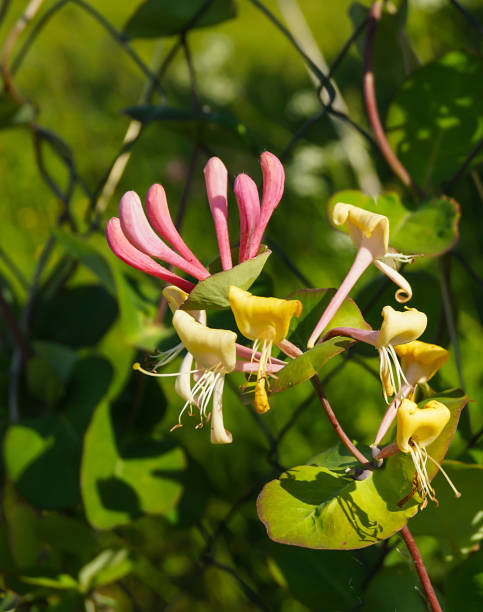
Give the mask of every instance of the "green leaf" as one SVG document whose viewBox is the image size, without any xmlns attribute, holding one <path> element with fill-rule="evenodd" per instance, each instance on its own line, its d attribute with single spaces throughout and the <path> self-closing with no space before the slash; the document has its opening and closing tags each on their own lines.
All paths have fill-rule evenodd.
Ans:
<svg viewBox="0 0 483 612">
<path fill-rule="evenodd" d="M 445 590 L 447 609 L 448 612 L 460 612 L 462 609 L 465 612 L 480 612 L 483 607 L 483 550 L 479 550 L 465 561 L 450 572 L 447 577 L 445 583 Z"/>
<path fill-rule="evenodd" d="M 105 334 L 114 321 L 118 313 L 118 308 L 115 299 L 104 287 L 95 284 L 83 285 L 72 287 L 65 287 L 46 300 L 43 296 L 35 311 L 33 325 L 35 338 L 54 341 L 72 348 L 79 348 L 89 346 L 95 346 Z"/>
<path fill-rule="evenodd" d="M 440 255 L 453 247 L 458 238 L 458 227 L 460 216 L 460 205 L 454 200 L 443 196 L 423 202 L 415 211 L 408 210 L 401 201 L 398 194 L 390 192 L 379 195 L 376 200 L 367 195 L 355 190 L 346 190 L 338 192 L 331 197 L 328 203 L 328 215 L 330 221 L 332 209 L 337 202 L 348 203 L 385 216 L 389 219 L 390 229 L 389 244 L 398 251 L 405 253 L 423 254 L 427 256 L 435 256 Z M 333 226 L 339 230 L 347 233 L 346 226 Z"/>
<path fill-rule="evenodd" d="M 77 590 L 77 581 L 71 576 L 67 574 L 60 574 L 54 578 L 38 576 L 22 576 L 21 580 L 26 583 L 36 586 L 43 587 L 50 589 L 65 590 L 70 590 L 72 589 Z"/>
<path fill-rule="evenodd" d="M 45 402 L 49 405 L 54 405 L 61 397 L 73 367 L 77 359 L 76 353 L 69 348 L 53 342 L 34 342 L 34 356 L 27 362 L 27 382 L 30 393 L 35 397 Z"/>
<path fill-rule="evenodd" d="M 114 293 L 114 283 L 112 274 L 108 263 L 105 258 L 92 244 L 81 238 L 65 230 L 59 229 L 55 229 L 54 233 L 58 241 L 71 256 L 76 260 L 81 262 L 95 274 L 106 288 L 112 293 Z"/>
<path fill-rule="evenodd" d="M 468 401 L 468 397 L 460 389 L 452 389 L 438 394 L 430 398 L 442 403 L 447 406 L 450 411 L 450 418 L 445 428 L 434 442 L 426 448 L 427 452 L 437 463 L 441 464 L 447 452 L 449 444 L 456 430 L 462 410 Z M 398 453 L 388 460 L 385 470 L 389 477 L 398 481 L 400 494 L 402 500 L 412 493 L 415 470 L 410 454 Z M 428 461 L 426 468 L 430 481 L 436 474 L 438 469 L 433 462 Z M 428 399 L 425 399 L 417 404 L 421 408 L 427 403 Z"/>
<path fill-rule="evenodd" d="M 199 111 L 188 109 L 173 107 L 150 105 L 145 104 L 126 108 L 123 112 L 132 118 L 145 124 L 155 120 L 161 122 L 164 127 L 191 140 L 197 139 L 215 145 L 238 147 L 243 144 L 258 154 L 259 148 L 248 128 L 235 117 L 226 113 L 222 113 L 204 109 Z"/>
<path fill-rule="evenodd" d="M 373 579 L 369 583 L 368 588 L 364 595 L 364 602 L 363 607 L 359 608 L 361 612 L 393 612 L 427 612 L 428 609 L 419 592 L 420 586 L 416 573 L 408 566 L 397 566 L 393 567 L 387 567 L 377 572 Z"/>
<path fill-rule="evenodd" d="M 277 542 L 310 548 L 347 550 L 366 547 L 389 537 L 404 526 L 409 518 L 416 514 L 420 499 L 418 494 L 411 496 L 415 471 L 411 458 L 408 454 L 399 453 L 389 458 L 381 469 L 376 470 L 363 480 L 354 480 L 345 473 L 349 463 L 346 454 L 339 451 L 316 456 L 317 465 L 300 466 L 287 470 L 278 479 L 267 483 L 259 496 L 257 504 L 259 517 L 266 526 L 269 537 Z M 439 464 L 443 459 L 457 426 L 461 411 L 468 399 L 460 390 L 450 390 L 433 398 L 447 405 L 451 413 L 449 422 L 439 437 L 426 449 Z M 437 468 L 428 462 L 427 470 L 430 478 L 435 475 Z M 326 461 L 330 468 L 319 464 Z M 340 455 L 340 462 L 337 466 L 337 456 Z"/>
<path fill-rule="evenodd" d="M 121 317 L 121 326 L 124 340 L 128 345 L 149 351 L 153 351 L 164 336 L 169 333 L 164 327 L 154 322 L 154 312 L 150 312 L 149 307 L 140 297 L 129 283 L 126 277 L 121 270 L 120 262 L 113 256 L 111 260 L 112 271 L 116 288 Z"/>
<path fill-rule="evenodd" d="M 416 182 L 424 188 L 429 188 L 450 178 L 463 163 L 483 137 L 483 116 L 479 111 L 483 94 L 483 59 L 477 54 L 460 51 L 452 51 L 415 71 L 403 84 L 390 106 L 386 122 L 386 129 L 390 143 L 396 154 Z M 483 151 L 479 151 L 471 161 L 469 169 L 483 160 Z"/>
<path fill-rule="evenodd" d="M 348 348 L 354 341 L 337 336 L 322 343 L 298 357 L 292 360 L 283 368 L 277 373 L 277 377 L 270 386 L 272 392 L 280 392 L 288 389 L 311 378 L 330 359 Z"/>
<path fill-rule="evenodd" d="M 473 549 L 483 537 L 483 518 L 481 510 L 483 506 L 483 467 L 479 465 L 467 464 L 456 461 L 444 461 L 443 467 L 457 488 L 462 494 L 461 498 L 456 498 L 453 492 L 442 476 L 438 476 L 433 486 L 437 489 L 437 495 L 439 502 L 439 508 L 432 504 L 416 516 L 411 523 L 411 530 L 414 535 L 426 535 L 436 537 L 440 543 L 444 542 L 446 550 L 457 556 L 461 553 L 466 553 Z"/>
<path fill-rule="evenodd" d="M 336 291 L 335 289 L 302 289 L 294 292 L 289 295 L 287 299 L 296 299 L 300 301 L 303 307 L 302 312 L 299 318 L 293 317 L 291 321 L 287 338 L 301 348 L 305 348 L 308 339 Z M 340 307 L 337 312 L 323 331 L 322 335 L 327 331 L 335 327 L 354 327 L 362 329 L 370 329 L 370 325 L 365 321 L 356 303 L 350 298 L 346 298 Z"/>
<path fill-rule="evenodd" d="M 25 499 L 37 507 L 51 509 L 70 507 L 76 504 L 80 500 L 78 479 L 81 443 L 79 436 L 62 416 L 52 414 L 9 427 L 4 440 L 4 457 L 7 473 Z"/>
<path fill-rule="evenodd" d="M 386 539 L 402 528 L 410 517 L 418 511 L 414 504 L 404 509 L 399 508 L 397 504 L 401 498 L 392 478 L 388 478 L 385 470 L 377 470 L 367 478 L 359 481 L 323 467 L 307 465 L 289 469 L 277 479 L 266 484 L 257 501 L 258 515 L 266 527 L 269 537 L 276 542 L 309 548 L 346 550 L 366 547 Z"/>
<path fill-rule="evenodd" d="M 49 414 L 36 419 L 26 420 L 20 424 L 11 425 L 6 432 L 3 445 L 3 453 L 7 474 L 24 498 L 38 508 L 47 509 L 59 509 L 73 506 L 80 501 L 79 475 L 83 433 L 86 428 L 93 410 L 105 393 L 110 383 L 112 372 L 110 365 L 104 359 L 97 357 L 88 357 L 78 361 L 73 369 L 64 397 L 65 411 Z"/>
<path fill-rule="evenodd" d="M 183 305 L 183 310 L 198 310 L 202 309 L 211 310 L 216 310 L 229 308 L 228 291 L 230 284 L 245 290 L 249 289 L 253 283 L 260 274 L 271 252 L 270 250 L 265 249 L 254 258 L 246 261 L 233 267 L 232 269 L 216 273 L 198 283 L 190 294 L 189 298 Z"/>
<path fill-rule="evenodd" d="M 129 557 L 129 551 L 126 549 L 115 550 L 109 549 L 103 551 L 96 557 L 82 568 L 79 573 L 79 584 L 81 591 L 86 592 L 95 587 L 100 586 L 114 582 L 122 578 L 131 572 L 133 563 Z"/>
<path fill-rule="evenodd" d="M 358 558 L 341 551 L 317 551 L 273 544 L 270 549 L 269 566 L 275 579 L 284 587 L 288 589 L 295 598 L 307 606 L 311 610 L 321 610 L 321 593 L 323 593 L 323 610 L 351 611 L 360 601 L 358 594 L 361 589 L 366 573 L 364 566 Z"/>
<path fill-rule="evenodd" d="M 4 498 L 3 503 L 3 512 L 6 525 L 10 551 L 17 568 L 21 570 L 27 570 L 36 565 L 41 553 L 41 548 L 37 530 L 38 519 L 34 510 L 20 499 L 13 485 L 7 481 L 3 493 Z"/>
<path fill-rule="evenodd" d="M 21 104 L 18 103 L 9 96 L 2 94 L 0 96 L 0 129 L 3 129 L 20 125 L 26 124 L 33 120 L 35 116 L 35 111 L 33 106 L 29 103 Z"/>
<path fill-rule="evenodd" d="M 170 511 L 180 498 L 182 491 L 181 480 L 185 466 L 185 458 L 182 450 L 166 439 L 143 438 L 123 450 L 119 449 L 112 423 L 109 404 L 103 403 L 97 408 L 85 437 L 81 474 L 82 495 L 88 520 L 95 527 L 105 529 L 128 523 L 134 518 L 147 514 L 164 514 Z"/>
<path fill-rule="evenodd" d="M 124 28 L 124 34 L 130 38 L 155 38 L 180 34 L 188 28 L 200 28 L 213 25 L 235 17 L 236 13 L 236 3 L 232 0 L 214 0 L 203 12 L 203 7 L 207 4 L 205 0 L 178 0 L 174 2 L 164 0 L 147 0 L 139 6 L 130 18 Z"/>
</svg>

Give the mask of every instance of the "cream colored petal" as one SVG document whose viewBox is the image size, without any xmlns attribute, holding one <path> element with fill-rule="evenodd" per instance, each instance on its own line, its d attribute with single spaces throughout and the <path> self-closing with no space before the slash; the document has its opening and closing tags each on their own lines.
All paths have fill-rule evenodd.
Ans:
<svg viewBox="0 0 483 612">
<path fill-rule="evenodd" d="M 437 345 L 416 340 L 409 343 L 395 346 L 395 350 L 400 359 L 401 365 L 408 381 L 412 385 L 430 380 L 434 375 L 449 359 L 449 352 L 445 349 Z"/>
<path fill-rule="evenodd" d="M 224 376 L 221 376 L 215 386 L 213 393 L 210 440 L 212 444 L 228 444 L 232 442 L 232 433 L 225 429 L 224 425 L 222 407 L 222 398 L 224 383 Z"/>
<path fill-rule="evenodd" d="M 421 410 L 415 403 L 408 399 L 404 399 L 399 407 L 397 417 L 397 444 L 401 451 L 407 453 L 410 449 L 410 440 L 417 443 L 420 447 L 425 448 L 435 441 L 446 426 L 450 418 L 450 410 L 443 404 L 434 400 L 427 402 Z"/>
<path fill-rule="evenodd" d="M 426 314 L 415 309 L 408 308 L 404 311 L 396 311 L 390 306 L 385 306 L 382 311 L 383 320 L 376 345 L 377 348 L 390 345 L 396 345 L 408 343 L 416 339 L 425 331 L 427 323 L 427 318 Z"/>
<path fill-rule="evenodd" d="M 359 207 L 344 203 L 337 203 L 332 210 L 332 220 L 335 225 L 346 225 L 350 236 L 353 242 L 356 247 L 365 246 L 373 253 L 374 257 L 382 257 L 388 251 L 389 231 L 389 222 L 388 218 L 382 215 L 368 211 Z"/>
<path fill-rule="evenodd" d="M 245 337 L 251 340 L 265 340 L 276 344 L 282 341 L 287 335 L 291 319 L 294 315 L 299 317 L 303 307 L 299 300 L 287 300 L 271 297 L 267 298 L 255 296 L 235 286 L 229 286 L 229 300 L 238 328 Z"/>
<path fill-rule="evenodd" d="M 162 292 L 167 301 L 171 311 L 173 313 L 182 306 L 189 296 L 190 295 L 173 284 L 164 288 Z M 188 311 L 200 324 L 206 325 L 206 311 L 202 310 L 197 310 L 193 311 Z"/>
<path fill-rule="evenodd" d="M 163 289 L 162 294 L 166 299 L 170 308 L 173 313 L 189 298 L 189 294 L 178 287 L 173 285 L 169 285 Z"/>
<path fill-rule="evenodd" d="M 237 334 L 229 330 L 213 329 L 205 326 L 199 323 L 188 313 L 178 309 L 173 316 L 173 324 L 180 338 L 184 345 L 203 369 L 212 369 L 218 367 L 222 367 L 225 373 L 233 371 L 236 364 L 236 347 L 235 345 Z"/>
<path fill-rule="evenodd" d="M 411 299 L 412 295 L 412 289 L 408 281 L 393 267 L 387 263 L 379 259 L 375 259 L 373 263 L 376 267 L 395 283 L 400 288 L 396 291 L 395 298 L 399 303 L 405 303 Z"/>
<path fill-rule="evenodd" d="M 186 402 L 194 403 L 194 399 L 191 390 L 191 373 L 193 361 L 193 355 L 189 351 L 183 359 L 179 372 L 179 376 L 176 378 L 175 387 L 175 392 Z"/>
</svg>

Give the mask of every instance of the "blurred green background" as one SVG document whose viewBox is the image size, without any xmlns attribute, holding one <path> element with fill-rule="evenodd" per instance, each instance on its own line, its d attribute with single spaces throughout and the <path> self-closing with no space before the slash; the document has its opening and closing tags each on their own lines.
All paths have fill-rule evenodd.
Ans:
<svg viewBox="0 0 483 612">
<path fill-rule="evenodd" d="M 131 370 L 132 363 L 176 342 L 167 314 L 161 326 L 154 325 L 162 286 L 114 259 L 105 242 L 104 227 L 125 191 L 133 188 L 143 199 L 151 183 L 163 183 L 174 219 L 182 207 L 182 236 L 205 264 L 218 254 L 201 170 L 211 154 L 221 157 L 233 177 L 244 171 L 261 183 L 258 155 L 266 149 L 283 158 L 287 176 L 284 198 L 274 214 L 265 237 L 273 252 L 255 290 L 282 298 L 298 288 L 338 286 L 355 254 L 348 237 L 330 228 L 326 216 L 326 202 L 337 190 L 396 191 L 410 210 L 417 200 L 400 185 L 375 147 L 351 125 L 329 114 L 315 120 L 321 108 L 316 85 L 297 49 L 255 2 L 237 0 L 235 16 L 206 28 L 191 28 L 185 36 L 195 75 L 194 86 L 182 44 L 162 72 L 162 93 L 155 86 L 150 103 L 171 111 L 171 118 L 145 122 L 118 181 L 108 181 L 114 193 L 105 192 L 107 177 L 128 129 L 137 130 L 125 110 L 147 100 L 148 77 L 130 55 L 130 50 L 155 73 L 169 57 L 180 36 L 128 38 L 120 34 L 139 3 L 100 0 L 95 3 L 44 1 L 7 58 L 15 91 L 6 88 L 0 99 L 0 177 L 3 220 L 0 233 L 0 286 L 7 310 L 20 321 L 28 359 L 23 359 L 5 316 L 0 320 L 3 453 L 3 520 L 0 529 L 0 566 L 5 594 L 2 610 L 211 610 L 217 607 L 236 610 L 424 610 L 416 575 L 396 535 L 387 543 L 351 553 L 303 550 L 271 543 L 256 515 L 255 498 L 265 482 L 287 467 L 304 463 L 336 441 L 308 383 L 271 398 L 272 411 L 261 417 L 239 400 L 240 374 L 224 390 L 224 422 L 235 438 L 232 446 L 211 446 L 208 429 L 195 430 L 191 421 L 169 435 L 181 407 L 170 379 L 156 381 Z M 452 356 L 435 381 L 436 388 L 463 387 L 472 401 L 448 456 L 481 465 L 481 411 L 483 375 L 478 356 L 483 341 L 482 224 L 483 184 L 480 151 L 454 180 L 450 180 L 481 138 L 481 65 L 483 2 L 475 0 L 463 2 L 474 23 L 450 2 L 437 0 L 388 3 L 376 37 L 374 69 L 381 118 L 394 116 L 404 81 L 420 67 L 450 52 L 463 52 L 465 65 L 474 61 L 475 76 L 441 82 L 433 91 L 423 87 L 406 109 L 406 128 L 415 139 L 431 118 L 431 104 L 450 107 L 448 127 L 443 126 L 424 186 L 429 194 L 452 196 L 461 205 L 460 241 L 442 258 L 422 258 L 406 270 L 415 294 L 410 305 L 425 311 L 431 319 L 423 339 L 449 347 Z M 293 35 L 325 74 L 366 14 L 369 3 L 278 0 L 263 4 Z M 359 349 L 333 359 L 322 373 L 328 397 L 351 438 L 370 444 L 383 410 L 375 354 Z M 461 607 L 454 585 L 471 576 L 480 585 L 474 553 L 481 533 L 481 516 L 471 530 L 444 539 L 422 527 L 414 531 L 448 611 Z M 338 106 L 357 126 L 370 133 L 361 96 L 363 31 L 337 65 L 332 79 L 339 92 Z M 352 294 L 370 323 L 379 328 L 381 306 L 393 302 L 393 289 L 372 269 Z M 4 46 L 27 2 L 2 2 L 0 42 Z M 236 244 L 239 230 L 236 200 L 229 194 L 231 243 Z M 209 319 L 212 325 L 234 326 L 229 314 L 222 312 Z M 193 110 L 216 114 L 210 121 L 185 120 Z M 462 98 L 466 115 L 452 114 L 451 100 Z M 464 610 L 480 609 L 481 599 L 468 595 Z M 158 2 L 172 16 L 178 3 Z M 188 2 L 179 2 L 179 11 L 193 11 Z M 451 307 L 450 326 L 441 292 Z M 129 113 L 146 120 L 146 109 Z M 477 586 L 460 587 L 468 593 L 477 593 Z"/>
</svg>

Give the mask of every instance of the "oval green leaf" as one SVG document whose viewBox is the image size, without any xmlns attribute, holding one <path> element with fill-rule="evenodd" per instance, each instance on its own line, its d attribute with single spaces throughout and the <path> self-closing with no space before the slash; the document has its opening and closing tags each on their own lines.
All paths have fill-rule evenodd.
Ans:
<svg viewBox="0 0 483 612">
<path fill-rule="evenodd" d="M 298 357 L 292 360 L 281 370 L 277 373 L 277 377 L 271 384 L 271 392 L 278 392 L 284 391 L 292 387 L 309 379 L 316 374 L 321 367 L 331 358 L 348 348 L 354 341 L 337 336 L 322 343 Z"/>
<path fill-rule="evenodd" d="M 85 437 L 81 473 L 81 492 L 88 520 L 94 527 L 106 529 L 131 522 L 135 518 L 147 514 L 166 514 L 176 505 L 182 493 L 181 481 L 186 463 L 183 451 L 168 439 L 159 440 L 149 437 L 142 437 L 121 452 L 118 446 L 111 418 L 110 407 L 107 403 L 101 403 L 96 410 Z"/>
<path fill-rule="evenodd" d="M 232 0 L 215 0 L 206 6 L 206 0 L 176 0 L 176 2 L 169 2 L 157 0 L 147 0 L 139 6 L 124 27 L 124 34 L 129 38 L 155 38 L 179 34 L 189 29 L 207 27 L 235 17 L 236 13 L 236 3 Z"/>
<path fill-rule="evenodd" d="M 390 143 L 398 157 L 416 182 L 424 189 L 429 188 L 451 178 L 483 138 L 483 116 L 480 111 L 483 94 L 483 59 L 473 52 L 452 51 L 415 71 L 403 84 L 389 108 L 386 123 L 386 129 Z M 467 168 L 473 167 L 483 159 L 483 150 L 475 154 Z"/>
<path fill-rule="evenodd" d="M 260 274 L 271 252 L 270 250 L 266 249 L 253 258 L 235 266 L 232 269 L 216 273 L 197 284 L 184 304 L 182 308 L 185 310 L 219 310 L 229 307 L 228 292 L 229 286 L 233 285 L 245 290 L 249 289 L 250 287 Z"/>
</svg>

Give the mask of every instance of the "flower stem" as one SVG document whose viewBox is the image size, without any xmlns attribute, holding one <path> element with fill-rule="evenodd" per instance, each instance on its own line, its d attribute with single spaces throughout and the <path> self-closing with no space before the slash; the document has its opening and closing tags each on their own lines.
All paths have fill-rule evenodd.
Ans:
<svg viewBox="0 0 483 612">
<path fill-rule="evenodd" d="M 413 561 L 420 580 L 431 608 L 432 612 L 442 612 L 442 610 L 420 553 L 415 541 L 407 525 L 400 530 L 400 533 L 405 542 Z"/>
<path fill-rule="evenodd" d="M 316 373 L 310 380 L 316 392 L 321 404 L 327 415 L 330 423 L 335 430 L 342 443 L 349 451 L 363 466 L 368 467 L 372 465 L 367 459 L 356 447 L 352 442 L 343 429 L 334 413 L 324 392 L 318 375 Z"/>
<path fill-rule="evenodd" d="M 374 259 L 372 254 L 366 247 L 361 246 L 358 251 L 351 267 L 344 280 L 337 291 L 332 298 L 313 331 L 308 341 L 307 345 L 309 349 L 313 347 L 323 331 L 327 326 L 335 315 L 345 299 L 347 297 L 357 281 Z"/>
<path fill-rule="evenodd" d="M 381 16 L 383 4 L 382 0 L 377 0 L 371 7 L 365 42 L 364 55 L 363 80 L 363 90 L 366 109 L 367 114 L 380 150 L 386 161 L 393 171 L 406 186 L 412 188 L 418 196 L 423 196 L 422 191 L 414 182 L 406 169 L 394 153 L 390 146 L 380 119 L 377 104 L 374 80 L 373 67 L 373 52 L 376 26 Z"/>
</svg>

